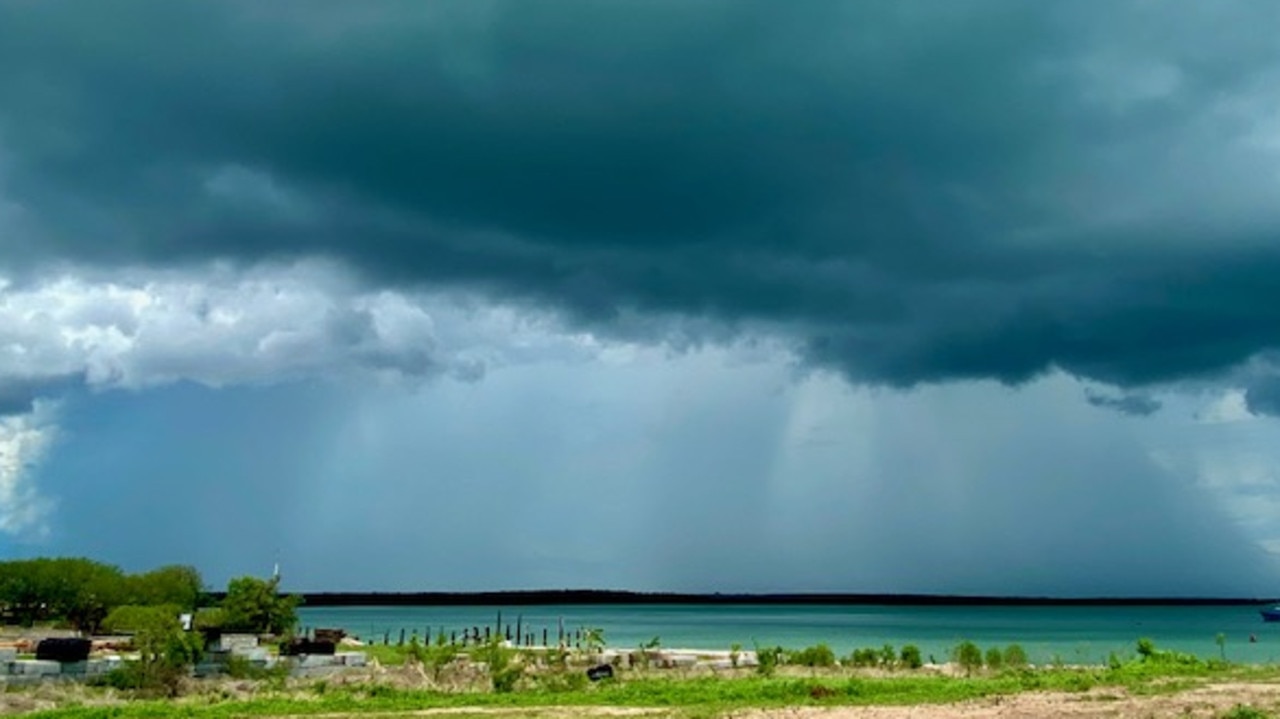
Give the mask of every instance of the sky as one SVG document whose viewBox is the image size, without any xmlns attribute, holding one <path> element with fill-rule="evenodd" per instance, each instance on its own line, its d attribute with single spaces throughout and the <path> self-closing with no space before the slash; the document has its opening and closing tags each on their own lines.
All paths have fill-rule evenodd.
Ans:
<svg viewBox="0 0 1280 719">
<path fill-rule="evenodd" d="M 452 591 L 533 588 L 594 588 L 702 592 L 851 592 L 1066 596 L 1277 596 L 1280 582 L 1280 118 L 1280 5 L 1265 0 L 1207 4 L 1154 2 L 633 0 L 238 1 L 134 0 L 106 3 L 0 0 L 0 557 L 85 554 L 136 572 L 169 563 L 196 564 L 212 587 L 280 565 L 290 590 Z"/>
</svg>

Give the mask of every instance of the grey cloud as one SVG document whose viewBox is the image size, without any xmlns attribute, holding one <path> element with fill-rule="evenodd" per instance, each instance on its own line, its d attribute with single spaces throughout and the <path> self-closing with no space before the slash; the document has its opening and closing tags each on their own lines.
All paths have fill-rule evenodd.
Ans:
<svg viewBox="0 0 1280 719">
<path fill-rule="evenodd" d="M 83 385 L 83 374 L 75 374 L 40 377 L 7 377 L 0 374 L 0 417 L 30 414 L 33 410 L 37 400 L 58 396 L 73 388 Z"/>
<path fill-rule="evenodd" d="M 1246 388 L 1245 399 L 1246 406 L 1250 412 L 1256 415 L 1263 415 L 1280 416 L 1280 375 L 1269 375 L 1255 380 Z"/>
<path fill-rule="evenodd" d="M 1126 394 L 1115 396 L 1101 393 L 1095 390 L 1090 389 L 1085 392 L 1086 401 L 1090 404 L 1097 407 L 1115 410 L 1127 415 L 1138 416 L 1148 416 L 1160 410 L 1163 405 L 1160 401 L 1148 395 L 1140 394 Z"/>
<path fill-rule="evenodd" d="M 551 307 L 586 327 L 607 332 L 664 332 L 664 321 L 627 323 L 625 317 L 704 319 L 733 331 L 762 326 L 792 339 L 810 361 L 839 368 L 855 379 L 903 385 L 968 377 L 1021 381 L 1054 367 L 1124 387 L 1217 373 L 1277 344 L 1279 308 L 1275 151 L 1264 144 L 1280 75 L 1273 34 L 1280 8 L 1265 2 L 1170 7 L 1098 1 L 1059 6 L 1009 0 L 940 5 L 932 2 L 750 2 L 468 2 L 427 3 L 139 3 L 102 9 L 58 2 L 0 8 L 0 142 L 4 196 L 39 225 L 38 240 L 7 239 L 11 257 L 100 263 L 181 262 L 217 257 L 248 261 L 317 254 L 344 259 L 378 282 L 454 284 Z"/>
</svg>

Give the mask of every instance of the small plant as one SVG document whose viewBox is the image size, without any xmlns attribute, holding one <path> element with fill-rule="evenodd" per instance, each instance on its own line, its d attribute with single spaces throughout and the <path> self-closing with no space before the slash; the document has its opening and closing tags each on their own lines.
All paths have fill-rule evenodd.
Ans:
<svg viewBox="0 0 1280 719">
<path fill-rule="evenodd" d="M 987 650 L 985 657 L 986 665 L 993 670 L 998 670 L 1004 665 L 1004 659 L 1002 651 L 996 647 L 992 647 Z"/>
<path fill-rule="evenodd" d="M 739 643 L 733 643 L 730 648 L 729 657 L 732 668 L 738 668 L 741 656 L 742 645 Z"/>
<path fill-rule="evenodd" d="M 916 645 L 908 644 L 902 647 L 900 654 L 900 661 L 901 665 L 909 669 L 918 669 L 922 667 L 923 663 L 920 649 Z"/>
<path fill-rule="evenodd" d="M 966 676 L 971 676 L 975 670 L 981 670 L 983 663 L 983 655 L 981 650 L 977 645 L 970 641 L 965 641 L 955 647 L 953 654 L 955 662 L 965 671 Z"/>
<path fill-rule="evenodd" d="M 893 669 L 896 665 L 897 655 L 894 647 L 890 644 L 886 643 L 878 652 L 878 664 L 882 667 L 888 669 Z"/>
<path fill-rule="evenodd" d="M 412 637 L 405 651 L 406 662 L 413 665 L 419 665 L 424 664 L 427 651 L 419 641 L 416 631 Z"/>
<path fill-rule="evenodd" d="M 436 647 L 422 649 L 422 663 L 431 673 L 434 680 L 439 681 L 445 667 L 452 663 L 456 658 L 460 651 L 458 647 L 445 643 L 437 643 Z"/>
<path fill-rule="evenodd" d="M 1137 640 L 1137 644 L 1136 649 L 1138 654 L 1145 660 L 1155 657 L 1157 653 L 1153 640 L 1144 637 Z"/>
<path fill-rule="evenodd" d="M 762 676 L 769 677 L 773 676 L 779 666 L 785 663 L 786 657 L 786 651 L 780 646 L 766 647 L 762 648 L 756 645 L 757 664 L 756 667 L 757 673 Z"/>
<path fill-rule="evenodd" d="M 500 693 L 507 693 L 512 692 L 523 673 L 523 666 L 516 659 L 517 651 L 506 646 L 495 636 L 488 642 L 473 650 L 472 655 L 474 659 L 486 665 L 494 691 Z"/>
<path fill-rule="evenodd" d="M 582 641 L 588 654 L 591 655 L 597 654 L 603 650 L 606 645 L 604 637 L 604 629 L 596 627 L 583 627 L 581 630 Z"/>
</svg>

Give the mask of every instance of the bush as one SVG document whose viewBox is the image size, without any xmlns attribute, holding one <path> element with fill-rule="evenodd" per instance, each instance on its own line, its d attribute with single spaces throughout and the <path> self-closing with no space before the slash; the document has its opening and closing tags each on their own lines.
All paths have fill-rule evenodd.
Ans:
<svg viewBox="0 0 1280 719">
<path fill-rule="evenodd" d="M 953 657 L 956 662 L 965 672 L 967 676 L 971 676 L 973 671 L 982 669 L 983 663 L 983 654 L 979 647 L 970 641 L 964 641 L 955 648 L 953 652 Z"/>
<path fill-rule="evenodd" d="M 496 636 L 493 639 L 472 651 L 472 658 L 486 664 L 494 691 L 501 693 L 508 693 L 514 690 L 516 685 L 523 673 L 523 666 L 515 661 L 517 653 L 514 649 L 504 646 Z"/>
<path fill-rule="evenodd" d="M 892 645 L 887 643 L 879 650 L 878 657 L 878 664 L 887 669 L 893 669 L 896 665 L 897 655 Z"/>
<path fill-rule="evenodd" d="M 756 648 L 757 662 L 756 670 L 759 675 L 768 677 L 773 675 L 776 671 L 777 667 L 785 663 L 786 657 L 785 650 L 779 646 L 761 648 L 757 644 Z"/>
<path fill-rule="evenodd" d="M 876 666 L 879 660 L 879 655 L 878 651 L 872 648 L 864 648 L 860 649 L 855 649 L 850 656 L 849 660 L 852 665 L 856 667 L 872 667 Z"/>
<path fill-rule="evenodd" d="M 836 662 L 835 654 L 829 646 L 823 643 L 806 648 L 792 654 L 790 658 L 791 663 L 809 667 L 833 667 Z"/>
<path fill-rule="evenodd" d="M 1019 669 L 1026 667 L 1028 664 L 1028 658 L 1024 649 L 1019 645 L 1015 643 L 1007 646 L 1004 652 L 1004 664 L 1010 668 Z"/>
<path fill-rule="evenodd" d="M 923 663 L 920 650 L 916 645 L 909 644 L 902 647 L 900 655 L 900 661 L 901 665 L 909 669 L 918 669 L 922 667 Z"/>
<path fill-rule="evenodd" d="M 1000 649 L 995 647 L 990 647 L 986 653 L 985 657 L 986 665 L 993 670 L 997 670 L 1001 668 L 1003 664 L 1003 655 Z"/>
</svg>

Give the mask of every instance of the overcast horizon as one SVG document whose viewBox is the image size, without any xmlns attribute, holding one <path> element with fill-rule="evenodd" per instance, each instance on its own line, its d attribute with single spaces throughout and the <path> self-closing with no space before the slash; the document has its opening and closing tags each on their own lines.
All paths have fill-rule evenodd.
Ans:
<svg viewBox="0 0 1280 719">
<path fill-rule="evenodd" d="M 280 565 L 290 591 L 457 591 L 576 588 L 685 592 L 814 592 L 1075 596 L 1277 596 L 1280 588 L 1280 146 L 1280 4 L 1245 0 L 1208 6 L 1124 0 L 1036 3 L 1013 0 L 920 1 L 554 0 L 99 2 L 0 0 L 0 558 L 81 554 L 135 571 L 173 562 L 197 565 L 212 587 Z"/>
</svg>

